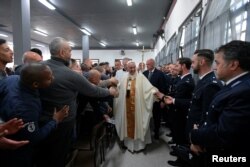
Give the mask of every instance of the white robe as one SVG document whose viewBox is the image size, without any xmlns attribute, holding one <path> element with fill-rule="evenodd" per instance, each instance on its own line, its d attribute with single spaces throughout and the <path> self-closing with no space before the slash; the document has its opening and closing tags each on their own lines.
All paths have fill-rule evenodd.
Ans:
<svg viewBox="0 0 250 167">
<path fill-rule="evenodd" d="M 121 82 L 121 78 L 122 79 L 124 75 L 128 74 L 128 72 L 124 71 L 122 70 L 124 69 L 121 69 L 117 71 L 115 77 L 119 82 Z"/>
<path fill-rule="evenodd" d="M 129 74 L 128 73 L 123 76 L 118 87 L 119 89 L 119 97 L 114 100 L 114 114 L 116 129 L 120 140 L 124 140 L 124 144 L 128 147 L 129 150 L 134 151 L 138 151 L 145 148 L 146 144 L 151 143 L 151 137 L 149 127 L 150 118 L 152 117 L 152 113 L 153 103 L 156 99 L 155 98 L 154 93 L 158 91 L 157 88 L 153 87 L 146 77 L 143 74 L 139 73 L 136 74 L 135 95 L 135 130 L 134 139 L 128 138 L 127 136 L 126 103 L 126 97 L 127 83 Z"/>
</svg>

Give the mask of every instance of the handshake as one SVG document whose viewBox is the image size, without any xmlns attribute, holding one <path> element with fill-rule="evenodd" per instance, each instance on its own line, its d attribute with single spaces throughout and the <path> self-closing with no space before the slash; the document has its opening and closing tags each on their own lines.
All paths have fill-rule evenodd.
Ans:
<svg viewBox="0 0 250 167">
<path fill-rule="evenodd" d="M 174 98 L 170 96 L 167 96 L 162 93 L 158 91 L 158 93 L 157 91 L 154 95 L 162 102 L 169 105 L 169 104 L 173 104 L 174 102 Z"/>
</svg>

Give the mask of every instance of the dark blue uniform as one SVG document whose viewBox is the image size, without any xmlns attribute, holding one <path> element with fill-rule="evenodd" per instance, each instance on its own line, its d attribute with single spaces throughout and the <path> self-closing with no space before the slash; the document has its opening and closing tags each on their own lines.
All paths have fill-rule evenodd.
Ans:
<svg viewBox="0 0 250 167">
<path fill-rule="evenodd" d="M 173 124 L 175 120 L 174 119 L 174 110 L 172 105 L 167 105 L 166 108 L 167 111 L 165 112 L 166 114 L 166 119 L 168 124 L 166 125 L 170 127 L 171 133 L 173 130 Z M 171 77 L 170 81 L 169 90 L 167 95 L 172 97 L 176 91 L 176 85 L 180 79 L 180 77 L 178 76 L 174 77 Z M 172 133 L 170 134 L 172 135 Z"/>
<path fill-rule="evenodd" d="M 170 80 L 170 83 L 168 93 L 169 96 L 173 96 L 176 91 L 176 86 L 180 79 L 180 77 L 178 76 L 174 77 L 173 76 Z"/>
<path fill-rule="evenodd" d="M 7 75 L 5 71 L 1 70 L 0 71 L 0 80 L 4 79 Z"/>
<path fill-rule="evenodd" d="M 222 85 L 221 81 L 217 80 L 215 76 L 214 72 L 211 72 L 207 74 L 200 80 L 198 82 L 193 93 L 192 99 L 190 103 L 191 103 L 191 105 L 189 109 L 187 120 L 186 131 L 187 129 L 187 134 L 193 129 L 193 125 L 195 124 L 202 125 L 204 122 L 206 118 L 206 115 L 208 111 L 209 106 L 213 99 L 215 94 L 221 89 Z"/>
<path fill-rule="evenodd" d="M 186 118 L 188 113 L 188 109 L 190 105 L 190 101 L 192 97 L 192 93 L 194 89 L 195 86 L 194 81 L 191 74 L 188 74 L 178 81 L 176 85 L 176 90 L 174 93 L 173 98 L 175 98 L 175 104 L 170 106 L 173 111 L 174 116 L 173 127 L 173 137 L 174 141 L 178 144 L 184 144 L 186 143 L 185 130 L 186 122 Z"/>
<path fill-rule="evenodd" d="M 29 144 L 22 147 L 16 150 L 0 150 L 0 166 L 12 166 L 27 167 L 31 166 L 32 160 L 33 146 L 38 142 L 47 137 L 52 130 L 56 128 L 56 121 L 54 120 L 49 121 L 46 125 L 39 129 L 38 123 L 39 115 L 41 114 L 42 110 L 41 104 L 39 96 L 39 92 L 37 90 L 33 90 L 27 87 L 20 82 L 19 76 L 15 75 L 8 77 L 0 82 L 0 97 L 1 95 L 0 104 L 1 108 L 0 109 L 0 116 L 5 122 L 13 118 L 18 118 L 23 119 L 24 124 L 24 128 L 19 131 L 15 134 L 7 137 L 16 140 L 29 140 L 30 142 Z"/>
<path fill-rule="evenodd" d="M 240 154 L 240 156 L 245 156 L 249 155 L 250 151 L 250 137 L 248 134 L 250 131 L 250 104 L 249 100 L 250 90 L 250 73 L 242 76 L 231 82 L 215 95 L 215 97 L 210 106 L 208 112 L 208 121 L 204 122 L 203 126 L 196 130 L 192 130 L 190 136 L 192 143 L 205 147 L 208 153 L 217 153 L 222 154 L 226 152 L 227 156 Z M 249 164 L 249 159 L 247 159 L 247 160 Z M 211 156 L 210 159 L 211 162 Z"/>
</svg>

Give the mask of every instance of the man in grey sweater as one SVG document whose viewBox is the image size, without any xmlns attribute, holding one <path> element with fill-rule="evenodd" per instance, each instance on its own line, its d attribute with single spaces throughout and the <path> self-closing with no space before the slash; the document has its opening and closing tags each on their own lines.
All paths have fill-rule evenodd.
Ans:
<svg viewBox="0 0 250 167">
<path fill-rule="evenodd" d="M 45 141 L 41 145 L 38 152 L 37 161 L 37 167 L 45 167 L 43 166 L 51 167 L 64 167 L 66 163 L 66 158 L 70 148 L 72 140 L 73 129 L 75 121 L 76 111 L 77 106 L 76 103 L 76 98 L 78 93 L 86 96 L 95 97 L 105 97 L 111 95 L 115 96 L 117 93 L 116 89 L 112 87 L 110 89 L 106 89 L 95 86 L 89 82 L 86 78 L 79 74 L 71 70 L 68 66 L 71 56 L 71 48 L 66 40 L 60 37 L 56 37 L 50 44 L 49 47 L 51 55 L 51 59 L 43 62 L 50 67 L 53 73 L 54 77 L 54 81 L 49 88 L 40 90 L 42 103 L 44 111 L 41 120 L 42 123 L 49 121 L 52 117 L 55 107 L 59 108 L 65 105 L 69 105 L 69 115 Z"/>
</svg>

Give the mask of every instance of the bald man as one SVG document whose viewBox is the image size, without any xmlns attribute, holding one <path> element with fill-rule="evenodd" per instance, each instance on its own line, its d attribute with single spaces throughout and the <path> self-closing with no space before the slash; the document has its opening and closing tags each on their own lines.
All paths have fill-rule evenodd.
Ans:
<svg viewBox="0 0 250 167">
<path fill-rule="evenodd" d="M 93 69 L 94 70 L 90 70 L 89 72 L 89 76 L 88 79 L 92 84 L 97 85 L 100 83 L 101 75 L 102 74 L 98 71 Z"/>
<path fill-rule="evenodd" d="M 16 75 L 20 75 L 21 70 L 23 66 L 23 65 L 24 64 L 28 63 L 38 62 L 42 61 L 42 57 L 37 53 L 32 51 L 28 51 L 24 53 L 22 58 L 22 62 L 24 63 L 20 65 L 18 65 L 15 69 L 15 73 Z"/>
<path fill-rule="evenodd" d="M 161 92 L 169 93 L 168 92 L 168 87 L 169 83 L 167 83 L 164 73 L 156 68 L 156 63 L 154 59 L 148 59 L 146 62 L 146 64 L 147 70 L 143 72 L 144 75 L 147 79 L 148 77 L 149 82 Z M 162 113 L 164 112 L 160 104 L 162 102 L 155 102 L 153 107 L 153 111 L 154 129 L 154 139 L 159 140 L 159 129 L 160 129 Z"/>
<path fill-rule="evenodd" d="M 111 99 L 111 100 L 114 99 L 110 97 L 104 98 L 93 98 L 89 97 L 85 100 L 87 100 L 93 109 L 94 113 L 94 124 L 96 124 L 100 122 L 104 119 L 104 116 L 112 111 L 112 109 L 109 105 L 108 101 Z M 94 69 L 93 69 L 89 71 L 89 74 L 88 79 L 91 83 L 100 87 L 106 87 L 111 84 L 112 84 L 112 81 L 108 81 L 112 79 L 102 81 L 101 78 L 101 74 L 98 70 Z"/>
<path fill-rule="evenodd" d="M 25 63 L 38 62 L 42 61 L 42 57 L 37 53 L 32 51 L 28 51 L 24 53 L 22 60 L 25 65 Z"/>
</svg>

